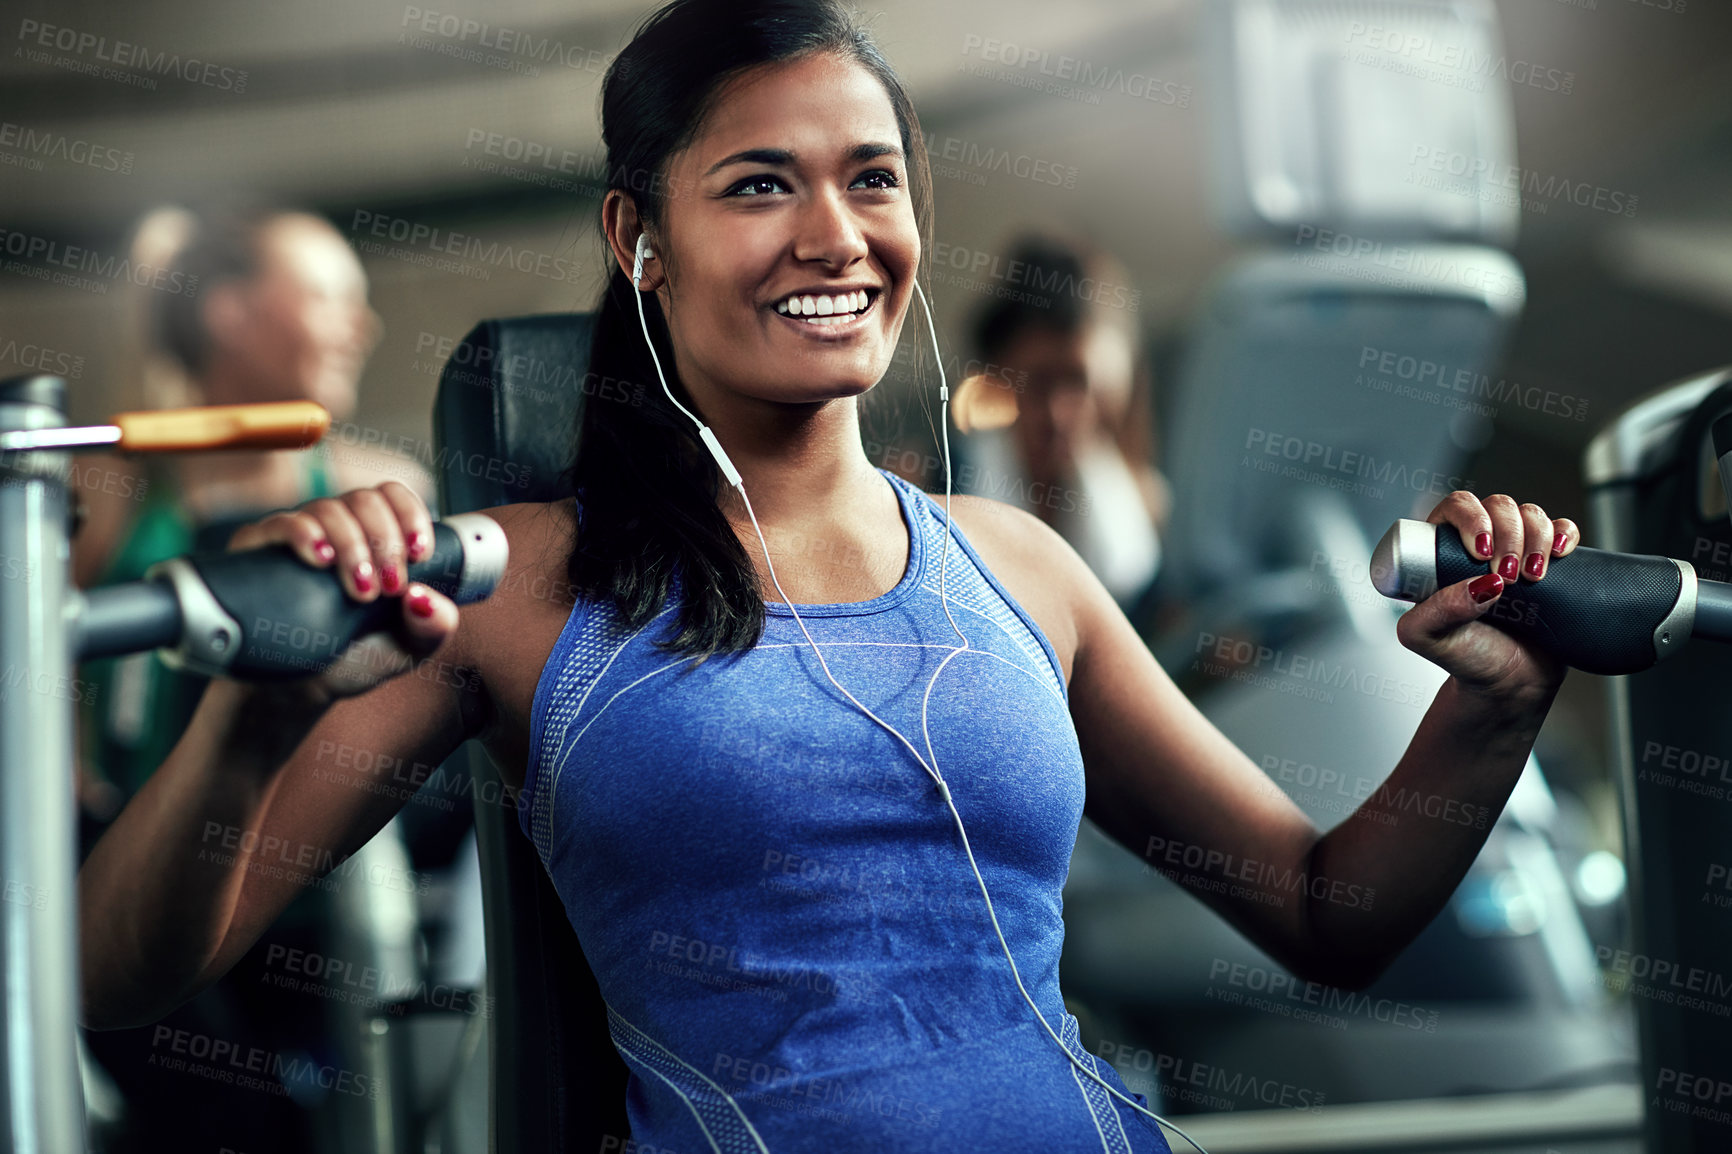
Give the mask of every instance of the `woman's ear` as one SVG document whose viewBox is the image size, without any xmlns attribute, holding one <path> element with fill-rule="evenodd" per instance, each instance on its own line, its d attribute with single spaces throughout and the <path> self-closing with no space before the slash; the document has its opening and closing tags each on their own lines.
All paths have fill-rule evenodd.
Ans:
<svg viewBox="0 0 1732 1154">
<path fill-rule="evenodd" d="M 634 200 L 621 190 L 613 189 L 606 194 L 603 205 L 603 223 L 610 250 L 629 280 L 635 263 L 638 238 L 644 230 Z M 656 291 L 665 281 L 665 270 L 657 252 L 656 258 L 645 258 L 639 291 Z M 655 244 L 652 239 L 649 246 L 654 250 Z"/>
</svg>

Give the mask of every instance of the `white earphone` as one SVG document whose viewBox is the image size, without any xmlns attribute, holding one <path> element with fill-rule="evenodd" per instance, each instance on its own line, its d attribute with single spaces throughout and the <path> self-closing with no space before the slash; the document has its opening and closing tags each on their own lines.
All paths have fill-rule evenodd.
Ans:
<svg viewBox="0 0 1732 1154">
<path fill-rule="evenodd" d="M 653 343 L 649 338 L 642 300 L 643 293 L 639 290 L 636 294 L 641 325 L 659 377 L 670 401 L 697 425 L 700 437 L 718 463 L 729 483 L 735 486 L 744 498 L 743 484 L 739 474 L 709 427 L 682 405 L 672 394 L 668 386 Z M 640 232 L 637 242 L 632 277 L 634 288 L 640 284 L 644 261 L 656 257 L 647 240 L 647 235 Z M 749 501 L 747 507 L 750 514 Z"/>
<path fill-rule="evenodd" d="M 767 544 L 738 473 L 710 428 L 672 395 L 648 329 L 640 284 L 644 261 L 656 257 L 641 231 L 637 240 L 632 275 L 641 327 L 667 398 L 698 427 L 699 434 L 731 485 L 738 491 L 758 535 L 770 576 L 832 685 L 867 716 L 901 742 L 934 781 L 939 796 L 949 810 L 984 899 L 989 916 L 1020 992 L 1056 1045 L 1072 1064 L 1118 1099 L 1180 1135 L 1200 1154 L 1207 1154 L 1184 1130 L 1125 1096 L 1080 1061 L 1061 1041 L 1027 991 L 998 921 L 991 898 L 974 856 L 948 786 L 938 770 L 927 723 L 927 707 L 933 687 L 947 662 L 970 647 L 948 609 L 944 570 L 951 536 L 951 471 L 948 438 L 948 389 L 930 307 L 917 280 L 911 281 L 923 307 L 940 374 L 941 429 L 946 479 L 945 504 L 945 538 L 940 560 L 939 586 L 944 613 L 962 643 L 942 660 L 929 683 L 922 700 L 922 725 L 929 765 L 906 737 L 874 714 L 834 678 L 822 653 L 774 573 Z"/>
</svg>

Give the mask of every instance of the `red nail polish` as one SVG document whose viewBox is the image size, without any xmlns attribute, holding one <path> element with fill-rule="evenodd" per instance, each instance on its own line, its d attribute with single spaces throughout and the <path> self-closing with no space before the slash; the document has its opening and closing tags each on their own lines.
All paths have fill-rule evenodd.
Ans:
<svg viewBox="0 0 1732 1154">
<path fill-rule="evenodd" d="M 426 536 L 421 530 L 414 530 L 409 535 L 407 543 L 407 551 L 410 560 L 421 560 L 426 552 Z"/>
<path fill-rule="evenodd" d="M 1475 539 L 1475 548 L 1476 554 L 1482 557 L 1489 556 L 1492 549 L 1492 535 L 1488 532 L 1480 532 Z"/>
<path fill-rule="evenodd" d="M 1503 589 L 1504 581 L 1498 574 L 1488 573 L 1477 578 L 1469 584 L 1468 589 L 1469 594 L 1476 604 L 1482 604 L 1498 596 Z"/>
<path fill-rule="evenodd" d="M 434 611 L 430 596 L 426 591 L 422 590 L 406 595 L 405 600 L 411 612 L 420 617 L 425 618 L 432 616 Z"/>
<path fill-rule="evenodd" d="M 1558 532 L 1555 536 L 1552 545 L 1552 553 L 1555 555 L 1561 555 L 1568 542 L 1568 535 L 1563 532 Z"/>
<path fill-rule="evenodd" d="M 1545 558 L 1543 554 L 1538 552 L 1532 552 L 1526 558 L 1525 571 L 1528 577 L 1537 579 L 1542 575 Z"/>
<path fill-rule="evenodd" d="M 358 592 L 363 594 L 371 592 L 373 588 L 373 568 L 370 562 L 364 562 L 358 564 L 353 571 L 353 578 L 355 587 Z"/>
<path fill-rule="evenodd" d="M 402 579 L 396 564 L 387 564 L 381 567 L 380 578 L 383 591 L 387 594 L 396 594 L 402 589 Z"/>
<path fill-rule="evenodd" d="M 1498 574 L 1507 582 L 1515 582 L 1519 576 L 1519 558 L 1514 554 L 1506 554 L 1498 564 Z"/>
<path fill-rule="evenodd" d="M 328 540 L 321 540 L 313 546 L 314 554 L 323 562 L 328 563 L 336 556 L 336 551 Z"/>
</svg>

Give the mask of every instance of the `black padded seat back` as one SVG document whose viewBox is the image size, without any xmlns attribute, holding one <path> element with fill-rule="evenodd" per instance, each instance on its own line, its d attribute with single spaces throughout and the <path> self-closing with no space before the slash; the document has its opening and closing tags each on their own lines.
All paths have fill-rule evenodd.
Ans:
<svg viewBox="0 0 1732 1154">
<path fill-rule="evenodd" d="M 479 743 L 469 742 L 466 751 L 475 787 L 476 828 L 483 884 L 487 989 L 492 1005 L 489 1027 L 489 1101 L 491 1149 L 501 1154 L 533 1151 L 582 1152 L 621 1148 L 629 1134 L 625 1107 L 626 1069 L 610 1040 L 599 990 L 558 896 L 531 844 L 519 828 L 513 797 L 502 795 L 496 770 Z M 508 504 L 559 500 L 572 495 L 561 479 L 572 454 L 574 429 L 585 397 L 593 314 L 553 314 L 483 321 L 454 349 L 441 374 L 435 401 L 433 424 L 441 514 L 446 515 Z"/>
</svg>

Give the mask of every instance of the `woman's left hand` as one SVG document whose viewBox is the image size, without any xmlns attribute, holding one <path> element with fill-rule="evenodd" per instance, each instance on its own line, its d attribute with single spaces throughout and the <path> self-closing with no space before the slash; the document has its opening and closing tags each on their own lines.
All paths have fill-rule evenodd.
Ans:
<svg viewBox="0 0 1732 1154">
<path fill-rule="evenodd" d="M 1403 645 L 1445 669 L 1463 688 L 1486 695 L 1548 700 L 1561 682 L 1567 667 L 1558 659 L 1479 619 L 1494 612 L 1506 587 L 1517 581 L 1542 581 L 1551 561 L 1569 554 L 1580 543 L 1580 530 L 1572 520 L 1549 517 L 1541 507 L 1499 493 L 1481 499 L 1463 489 L 1447 495 L 1425 519 L 1433 524 L 1454 526 L 1472 557 L 1493 562 L 1492 573 L 1442 588 L 1401 616 L 1396 632 Z"/>
</svg>

